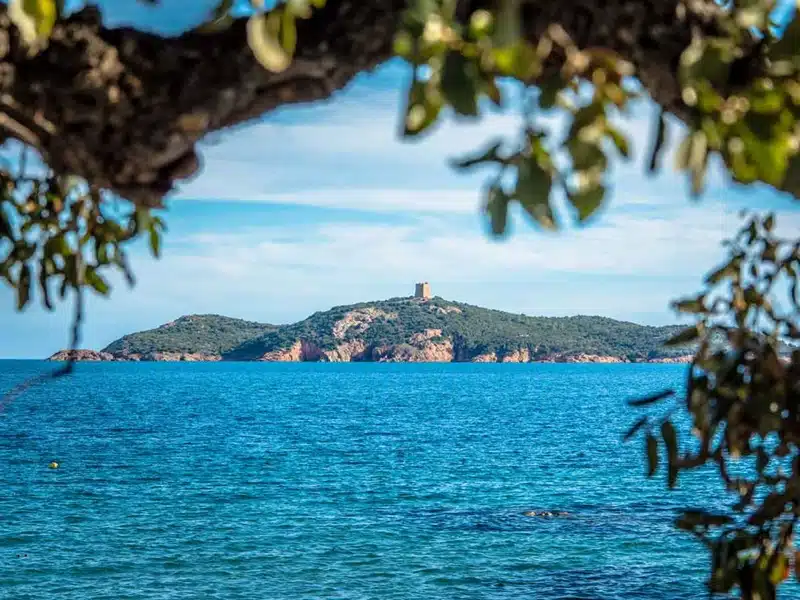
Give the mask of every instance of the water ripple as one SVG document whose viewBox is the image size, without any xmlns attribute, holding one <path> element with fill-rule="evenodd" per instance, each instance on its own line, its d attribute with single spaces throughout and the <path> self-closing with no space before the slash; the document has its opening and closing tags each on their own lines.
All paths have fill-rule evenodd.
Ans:
<svg viewBox="0 0 800 600">
<path fill-rule="evenodd" d="M 0 597 L 21 600 L 135 599 L 140 600 L 251 599 L 446 600 L 530 598 L 540 600 L 686 600 L 702 597 L 707 560 L 701 548 L 670 526 L 679 507 L 713 502 L 712 489 L 704 478 L 686 478 L 677 492 L 667 493 L 663 481 L 645 479 L 640 446 L 623 445 L 619 438 L 635 416 L 623 400 L 683 382 L 681 365 L 431 365 L 85 364 L 70 378 L 34 389 L 5 408 L 0 423 Z M 32 362 L 0 362 L 0 393 L 48 366 Z M 559 517 L 525 516 L 530 511 L 566 511 Z M 53 459 L 61 464 L 57 471 L 46 468 Z M 800 597 L 796 583 L 786 596 Z"/>
</svg>

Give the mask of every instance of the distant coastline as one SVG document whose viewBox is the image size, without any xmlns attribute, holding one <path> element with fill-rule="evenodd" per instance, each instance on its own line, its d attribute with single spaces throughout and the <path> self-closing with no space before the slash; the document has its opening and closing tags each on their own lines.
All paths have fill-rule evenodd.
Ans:
<svg viewBox="0 0 800 600">
<path fill-rule="evenodd" d="M 663 343 L 681 328 L 677 326 L 652 327 L 596 316 L 555 317 L 533 317 L 479 307 L 435 297 L 406 297 L 337 307 L 317 313 L 298 323 L 278 326 L 215 315 L 188 315 L 151 330 L 126 335 L 101 350 L 62 350 L 49 357 L 49 361 L 114 362 L 207 362 L 230 361 L 286 362 L 580 363 L 689 363 L 692 358 L 692 348 L 666 348 Z"/>
<path fill-rule="evenodd" d="M 340 360 L 324 357 L 312 360 L 293 357 L 291 350 L 287 355 L 278 357 L 268 357 L 246 362 L 416 362 L 446 363 L 451 362 L 494 363 L 579 363 L 618 364 L 644 363 L 651 364 L 675 364 L 690 363 L 693 355 L 688 354 L 671 357 L 631 359 L 618 356 L 583 354 L 555 354 L 523 360 L 508 356 L 499 358 L 493 355 L 480 355 L 468 360 L 459 360 L 433 357 L 427 360 L 421 360 L 417 358 L 401 359 L 396 358 L 372 360 L 367 359 L 351 360 Z M 72 359 L 77 362 L 210 362 L 233 361 L 222 356 L 191 353 L 159 352 L 144 354 L 120 354 L 116 355 L 106 352 L 80 349 L 75 351 L 65 350 L 57 352 L 46 360 L 57 362 L 66 362 Z"/>
</svg>

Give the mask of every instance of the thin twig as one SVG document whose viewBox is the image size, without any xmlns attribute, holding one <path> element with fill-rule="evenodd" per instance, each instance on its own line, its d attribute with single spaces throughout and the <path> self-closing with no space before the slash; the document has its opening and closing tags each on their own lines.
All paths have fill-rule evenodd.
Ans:
<svg viewBox="0 0 800 600">
<path fill-rule="evenodd" d="M 0 398 L 0 415 L 4 412 L 5 408 L 15 399 L 34 386 L 72 374 L 76 363 L 75 356 L 80 344 L 82 327 L 84 318 L 84 299 L 82 283 L 82 260 L 78 254 L 78 265 L 79 279 L 75 288 L 75 298 L 74 315 L 72 327 L 69 357 L 66 364 L 48 373 L 41 374 L 26 380 L 14 387 Z"/>
</svg>

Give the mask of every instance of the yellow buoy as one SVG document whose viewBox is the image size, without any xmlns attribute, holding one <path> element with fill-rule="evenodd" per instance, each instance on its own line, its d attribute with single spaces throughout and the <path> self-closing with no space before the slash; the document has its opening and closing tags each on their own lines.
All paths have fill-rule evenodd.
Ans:
<svg viewBox="0 0 800 600">
<path fill-rule="evenodd" d="M 47 466 L 51 469 L 55 469 L 59 468 L 59 463 L 55 461 L 53 461 Z"/>
</svg>

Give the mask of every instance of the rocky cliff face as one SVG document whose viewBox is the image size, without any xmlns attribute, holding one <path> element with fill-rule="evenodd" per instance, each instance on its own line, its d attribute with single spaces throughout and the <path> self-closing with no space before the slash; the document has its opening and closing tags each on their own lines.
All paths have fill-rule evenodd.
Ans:
<svg viewBox="0 0 800 600">
<path fill-rule="evenodd" d="M 447 338 L 441 339 L 441 330 L 430 330 L 413 335 L 405 344 L 368 346 L 364 340 L 356 339 L 340 343 L 330 350 L 324 350 L 312 343 L 299 339 L 286 348 L 267 352 L 255 360 L 262 362 L 462 362 L 485 363 L 592 363 L 607 364 L 632 362 L 626 357 L 580 353 L 576 354 L 549 354 L 533 356 L 528 349 L 521 349 L 502 355 L 493 352 L 470 355 L 455 349 L 452 339 Z M 214 362 L 223 360 L 223 356 L 198 353 L 154 352 L 141 354 L 135 353 L 112 353 L 81 349 L 73 351 L 65 350 L 54 353 L 48 361 L 109 362 Z M 692 362 L 692 355 L 635 360 L 633 362 L 669 364 L 683 364 Z"/>
<path fill-rule="evenodd" d="M 415 344 L 410 343 L 391 346 L 385 346 L 377 348 L 372 357 L 380 362 L 454 362 L 453 344 L 451 340 L 446 339 L 439 341 L 426 340 Z"/>
<path fill-rule="evenodd" d="M 505 355 L 501 358 L 500 362 L 507 363 L 523 363 L 531 361 L 531 355 L 529 349 L 525 348 L 523 349 L 519 349 Z"/>
<path fill-rule="evenodd" d="M 353 362 L 365 360 L 367 356 L 367 352 L 368 348 L 366 344 L 363 340 L 358 339 L 339 344 L 332 350 L 322 352 L 324 362 Z"/>
<path fill-rule="evenodd" d="M 358 362 L 366 361 L 375 362 L 462 362 L 485 363 L 575 363 L 612 364 L 636 362 L 647 363 L 689 363 L 692 359 L 691 355 L 666 358 L 631 360 L 626 357 L 583 353 L 569 354 L 557 353 L 534 356 L 528 349 L 520 349 L 501 356 L 494 352 L 470 355 L 454 348 L 453 342 L 450 338 L 441 339 L 439 330 L 430 330 L 439 334 L 430 336 L 422 332 L 411 337 L 407 343 L 392 345 L 367 346 L 361 339 L 339 345 L 334 350 L 324 351 L 313 345 L 299 340 L 286 349 L 270 352 L 262 356 L 259 360 L 267 362 Z"/>
<path fill-rule="evenodd" d="M 310 362 L 318 360 L 320 355 L 319 349 L 315 346 L 301 340 L 298 340 L 288 348 L 271 351 L 266 353 L 256 360 L 262 362 Z"/>
</svg>

